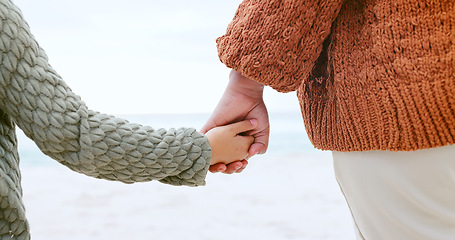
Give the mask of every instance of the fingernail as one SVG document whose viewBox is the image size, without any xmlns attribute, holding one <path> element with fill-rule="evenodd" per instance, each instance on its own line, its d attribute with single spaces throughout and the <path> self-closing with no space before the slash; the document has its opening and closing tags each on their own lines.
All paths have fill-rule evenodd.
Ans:
<svg viewBox="0 0 455 240">
<path fill-rule="evenodd" d="M 240 169 L 242 166 L 242 164 L 236 164 L 235 169 L 236 170 Z"/>
<path fill-rule="evenodd" d="M 253 126 L 256 126 L 257 122 L 257 120 L 255 119 L 251 119 L 250 121 Z"/>
</svg>

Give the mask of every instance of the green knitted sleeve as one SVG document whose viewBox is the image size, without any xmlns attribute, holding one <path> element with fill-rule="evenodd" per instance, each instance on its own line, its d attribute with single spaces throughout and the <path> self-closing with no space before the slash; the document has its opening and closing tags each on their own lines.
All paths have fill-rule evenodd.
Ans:
<svg viewBox="0 0 455 240">
<path fill-rule="evenodd" d="M 211 149 L 206 137 L 195 130 L 186 128 L 165 130 L 129 123 L 128 121 L 89 110 L 85 104 L 65 83 L 49 64 L 46 54 L 39 46 L 31 34 L 27 23 L 23 20 L 21 12 L 10 0 L 0 0 L 0 106 L 31 139 L 35 142 L 42 152 L 73 170 L 93 177 L 130 183 L 155 180 L 174 185 L 184 185 L 193 186 L 204 185 L 211 157 Z"/>
</svg>

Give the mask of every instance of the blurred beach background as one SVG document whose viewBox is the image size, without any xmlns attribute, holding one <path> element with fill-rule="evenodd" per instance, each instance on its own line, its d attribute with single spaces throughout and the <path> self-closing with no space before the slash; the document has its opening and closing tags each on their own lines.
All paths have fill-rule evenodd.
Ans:
<svg viewBox="0 0 455 240">
<path fill-rule="evenodd" d="M 273 240 L 290 239 L 315 240 L 321 239 L 340 240 L 354 239 L 350 214 L 333 174 L 331 153 L 314 149 L 306 135 L 295 93 L 281 94 L 266 87 L 264 99 L 270 114 L 271 132 L 268 154 L 253 157 L 244 173 L 231 175 L 208 173 L 206 186 L 197 188 L 168 186 L 158 182 L 140 183 L 130 185 L 91 178 L 71 171 L 40 152 L 35 145 L 20 132 L 18 137 L 25 203 L 33 240 L 64 240 L 83 239 L 88 240 L 151 239 L 169 240 L 180 239 L 194 240 L 255 239 Z M 51 64 L 69 85 L 87 104 L 90 109 L 114 115 L 138 123 L 158 128 L 193 127 L 200 130 L 221 96 L 227 83 L 229 70 L 218 60 L 215 39 L 223 34 L 241 1 L 179 0 L 158 1 L 154 0 L 89 0 L 15 0 L 39 43 L 47 53 Z"/>
</svg>

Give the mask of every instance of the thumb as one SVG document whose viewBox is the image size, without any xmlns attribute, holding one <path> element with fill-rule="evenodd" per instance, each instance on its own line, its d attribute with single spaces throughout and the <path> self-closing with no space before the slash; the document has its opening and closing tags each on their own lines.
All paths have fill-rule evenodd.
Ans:
<svg viewBox="0 0 455 240">
<path fill-rule="evenodd" d="M 201 133 L 205 134 L 210 130 L 213 128 L 217 127 L 214 121 L 210 120 L 208 120 L 200 130 Z"/>
<path fill-rule="evenodd" d="M 257 125 L 257 121 L 256 119 L 252 119 L 250 120 L 245 120 L 240 122 L 234 123 L 229 125 L 230 130 L 236 133 L 237 134 L 248 131 L 253 130 Z"/>
</svg>

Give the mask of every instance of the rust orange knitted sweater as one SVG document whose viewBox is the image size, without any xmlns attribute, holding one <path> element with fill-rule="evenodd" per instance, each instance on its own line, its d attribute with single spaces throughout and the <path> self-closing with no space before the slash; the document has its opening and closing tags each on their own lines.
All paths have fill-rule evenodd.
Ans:
<svg viewBox="0 0 455 240">
<path fill-rule="evenodd" d="M 225 34 L 216 41 L 221 62 L 246 76 L 282 92 L 297 91 L 306 130 L 315 147 L 325 150 L 350 151 L 379 150 L 407 151 L 454 144 L 455 126 L 455 0 L 243 0 Z"/>
</svg>

